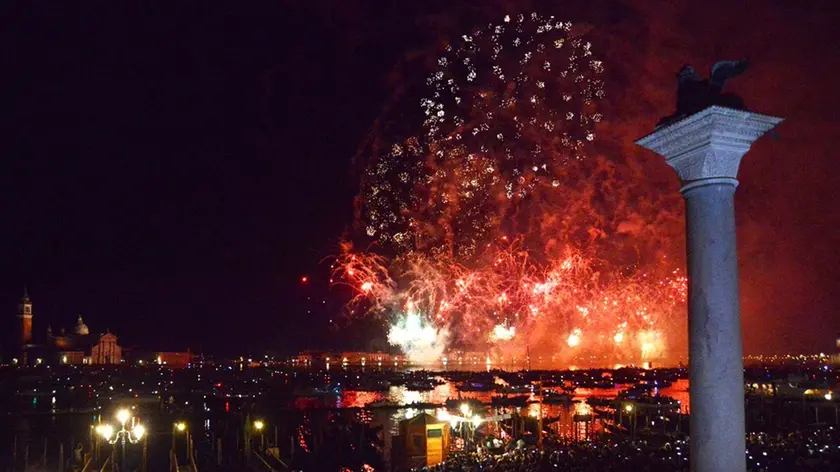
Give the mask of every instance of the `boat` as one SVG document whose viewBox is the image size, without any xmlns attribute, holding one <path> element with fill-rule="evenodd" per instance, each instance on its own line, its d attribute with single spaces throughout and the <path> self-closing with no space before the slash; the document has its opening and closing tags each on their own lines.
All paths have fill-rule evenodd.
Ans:
<svg viewBox="0 0 840 472">
<path fill-rule="evenodd" d="M 679 409 L 680 405 L 679 401 L 671 397 L 659 395 L 654 396 L 645 396 L 639 397 L 636 401 L 637 404 L 642 405 L 655 406 L 660 407 L 671 408 L 675 408 Z"/>
<path fill-rule="evenodd" d="M 658 389 L 668 388 L 672 386 L 674 382 L 668 379 L 655 379 L 654 383 Z"/>
<path fill-rule="evenodd" d="M 609 406 L 613 405 L 614 401 L 615 400 L 603 397 L 590 397 L 586 402 L 592 406 Z"/>
<path fill-rule="evenodd" d="M 660 389 L 667 388 L 672 386 L 672 381 L 665 379 L 652 379 L 650 380 L 642 380 L 637 383 L 636 386 L 645 388 L 656 389 Z"/>
<path fill-rule="evenodd" d="M 618 395 L 619 398 L 637 399 L 645 396 L 649 396 L 651 391 L 656 387 L 652 384 L 642 383 L 638 383 L 633 386 L 625 390 L 620 391 Z"/>
<path fill-rule="evenodd" d="M 571 395 L 564 393 L 559 393 L 549 390 L 543 392 L 542 399 L 543 403 L 552 404 L 561 404 L 570 403 L 573 399 Z"/>
<path fill-rule="evenodd" d="M 446 407 L 452 409 L 460 409 L 461 405 L 466 404 L 473 408 L 481 407 L 485 404 L 479 400 L 472 398 L 460 398 L 458 399 L 448 399 L 444 402 Z"/>
<path fill-rule="evenodd" d="M 493 396 L 491 399 L 491 405 L 496 406 L 526 406 L 530 397 L 529 395 L 519 395 L 515 396 Z"/>
<path fill-rule="evenodd" d="M 459 391 L 469 392 L 474 391 L 481 392 L 485 392 L 493 390 L 495 388 L 494 384 L 489 384 L 477 382 L 465 382 L 458 386 Z"/>
<path fill-rule="evenodd" d="M 430 380 L 413 380 L 406 382 L 405 387 L 407 390 L 416 391 L 427 391 L 434 390 L 435 386 L 434 382 Z"/>
<path fill-rule="evenodd" d="M 595 389 L 611 389 L 615 387 L 614 381 L 610 379 L 603 379 L 597 380 L 594 379 L 590 380 L 582 380 L 575 382 L 575 385 L 580 388 Z"/>
<path fill-rule="evenodd" d="M 352 390 L 363 391 L 388 391 L 390 387 L 390 383 L 386 380 L 369 380 L 352 385 Z"/>
<path fill-rule="evenodd" d="M 365 405 L 365 408 L 374 409 L 397 409 L 401 408 L 401 404 L 397 402 L 386 400 L 379 400 L 370 402 Z"/>
<path fill-rule="evenodd" d="M 531 385 L 508 385 L 504 386 L 498 385 L 495 388 L 497 392 L 505 394 L 528 394 L 532 393 L 533 389 Z"/>
<path fill-rule="evenodd" d="M 403 405 L 404 408 L 412 408 L 418 410 L 428 410 L 435 409 L 443 407 L 443 405 L 437 403 L 425 402 L 414 402 L 410 403 Z"/>
<path fill-rule="evenodd" d="M 309 387 L 307 388 L 301 388 L 294 391 L 293 395 L 297 397 L 321 397 L 339 395 L 341 391 L 340 387 Z"/>
</svg>

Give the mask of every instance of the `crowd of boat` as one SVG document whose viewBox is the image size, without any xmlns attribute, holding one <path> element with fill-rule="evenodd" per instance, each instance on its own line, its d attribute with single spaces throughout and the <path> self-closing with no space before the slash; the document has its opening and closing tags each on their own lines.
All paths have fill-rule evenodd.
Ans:
<svg viewBox="0 0 840 472">
<path fill-rule="evenodd" d="M 366 408 L 409 408 L 424 409 L 450 407 L 466 400 L 492 406 L 524 406 L 530 403 L 563 404 L 572 403 L 580 389 L 595 391 L 610 390 L 610 394 L 602 398 L 597 395 L 586 395 L 594 405 L 631 400 L 639 402 L 654 401 L 660 405 L 670 403 L 676 406 L 678 401 L 657 394 L 660 390 L 668 388 L 677 380 L 686 378 L 687 374 L 684 369 L 663 369 L 655 370 L 633 369 L 613 370 L 561 371 L 531 371 L 509 372 L 502 371 L 476 372 L 393 371 L 367 372 L 362 376 L 357 372 L 334 373 L 313 371 L 295 373 L 297 387 L 293 394 L 298 397 L 319 397 L 327 399 L 337 397 L 346 391 L 387 392 L 394 388 L 402 388 L 409 391 L 430 392 L 445 384 L 450 385 L 457 396 L 440 402 L 425 402 L 417 401 L 405 403 L 395 399 L 381 398 L 366 404 Z"/>
<path fill-rule="evenodd" d="M 325 405 L 337 405 L 332 399 L 352 391 L 382 393 L 364 405 L 370 408 L 440 407 L 446 405 L 441 395 L 401 396 L 388 394 L 395 390 L 413 392 L 442 392 L 454 401 L 464 397 L 479 397 L 484 403 L 492 405 L 523 405 L 535 402 L 554 404 L 569 403 L 582 395 L 594 406 L 610 404 L 616 401 L 675 403 L 660 394 L 677 381 L 689 378 L 686 368 L 645 369 L 637 368 L 510 372 L 499 370 L 476 372 L 379 369 L 361 369 L 306 370 L 264 367 L 237 369 L 221 366 L 174 370 L 159 366 L 141 368 L 128 366 L 105 368 L 65 366 L 61 368 L 23 369 L 7 369 L 0 374 L 0 393 L 12 413 L 44 411 L 52 414 L 91 411 L 102 405 L 115 402 L 182 404 L 186 407 L 186 399 L 245 400 L 270 395 L 281 401 L 293 402 L 295 398 L 318 398 L 326 400 Z M 800 399 L 831 398 L 836 381 L 825 377 L 829 372 L 818 366 L 808 370 L 793 372 L 763 367 L 746 370 L 745 386 L 747 395 L 786 397 Z"/>
</svg>

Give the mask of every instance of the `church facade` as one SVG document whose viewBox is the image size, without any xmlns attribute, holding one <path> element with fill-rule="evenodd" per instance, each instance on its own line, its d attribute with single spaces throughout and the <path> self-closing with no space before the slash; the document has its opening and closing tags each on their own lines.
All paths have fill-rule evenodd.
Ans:
<svg viewBox="0 0 840 472">
<path fill-rule="evenodd" d="M 67 333 L 62 327 L 58 333 L 54 333 L 51 326 L 46 327 L 45 337 L 38 343 L 33 335 L 33 305 L 26 291 L 18 306 L 18 318 L 17 340 L 12 340 L 12 344 L 17 346 L 16 352 L 12 354 L 11 363 L 20 365 L 55 364 L 64 364 L 75 365 L 90 364 L 97 365 L 118 364 L 122 363 L 122 350 L 117 341 L 117 337 L 108 331 L 103 334 L 92 334 L 80 315 L 73 330 Z"/>
</svg>

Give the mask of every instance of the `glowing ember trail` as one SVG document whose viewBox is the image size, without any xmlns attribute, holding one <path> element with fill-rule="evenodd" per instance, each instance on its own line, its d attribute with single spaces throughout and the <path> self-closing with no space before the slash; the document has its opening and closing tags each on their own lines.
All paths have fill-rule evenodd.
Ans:
<svg viewBox="0 0 840 472">
<path fill-rule="evenodd" d="M 624 360 L 648 360 L 662 358 L 665 348 L 665 333 L 672 329 L 685 300 L 684 278 L 675 273 L 674 278 L 652 283 L 646 278 L 614 278 L 609 284 L 601 285 L 579 255 L 571 255 L 543 266 L 531 263 L 526 251 L 519 250 L 514 248 L 497 249 L 484 265 L 476 269 L 448 260 L 430 260 L 418 254 L 409 255 L 390 261 L 366 254 L 347 253 L 339 258 L 334 266 L 333 280 L 357 288 L 353 306 L 366 305 L 365 313 L 393 323 L 389 332 L 389 342 L 400 347 L 416 361 L 421 358 L 428 360 L 432 351 L 438 360 L 445 349 L 453 347 L 484 349 L 500 356 L 521 354 L 528 347 L 554 354 L 571 350 L 583 352 L 609 352 L 613 358 Z M 566 333 L 559 344 L 558 333 Z"/>
</svg>

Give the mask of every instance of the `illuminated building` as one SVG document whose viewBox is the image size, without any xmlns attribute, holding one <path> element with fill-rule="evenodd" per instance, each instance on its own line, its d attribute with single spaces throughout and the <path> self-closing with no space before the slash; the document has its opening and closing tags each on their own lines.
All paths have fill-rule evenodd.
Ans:
<svg viewBox="0 0 840 472">
<path fill-rule="evenodd" d="M 401 421 L 399 425 L 400 434 L 392 438 L 392 462 L 407 468 L 417 468 L 425 466 L 431 467 L 446 460 L 450 446 L 450 426 L 448 422 L 442 421 L 426 413 L 422 413 L 416 416 Z"/>
<path fill-rule="evenodd" d="M 18 317 L 20 321 L 20 346 L 25 346 L 32 343 L 32 303 L 25 288 L 24 294 L 18 306 Z"/>
<path fill-rule="evenodd" d="M 300 353 L 292 359 L 292 364 L 303 367 L 308 367 L 314 365 L 321 367 L 327 362 L 326 358 L 330 356 L 326 353 L 314 351 L 305 351 Z"/>
<path fill-rule="evenodd" d="M 84 322 L 82 316 L 79 314 L 76 325 L 70 335 L 62 328 L 56 336 L 49 325 L 47 329 L 46 347 L 57 354 L 49 357 L 56 357 L 60 363 L 73 365 L 84 364 L 120 364 L 122 359 L 122 349 L 117 343 L 117 337 L 107 329 L 105 334 L 97 335 L 91 335 L 88 327 Z"/>
<path fill-rule="evenodd" d="M 57 353 L 61 364 L 70 365 L 81 365 L 87 363 L 85 353 L 84 351 L 60 351 Z"/>
<path fill-rule="evenodd" d="M 359 366 L 372 367 L 403 366 L 407 363 L 405 356 L 400 354 L 391 354 L 380 351 L 367 352 L 363 351 L 329 352 L 323 351 L 303 351 L 289 360 L 290 364 L 296 367 L 321 369 L 323 368 L 341 366 Z"/>
<path fill-rule="evenodd" d="M 188 368 L 192 362 L 193 354 L 188 351 L 186 352 L 159 352 L 155 353 L 155 362 L 162 365 L 175 369 Z"/>
<path fill-rule="evenodd" d="M 33 319 L 32 304 L 26 289 L 24 289 L 24 294 L 19 303 L 17 316 L 18 320 L 18 325 L 15 331 L 17 334 L 14 340 L 14 345 L 17 349 L 12 353 L 14 358 L 18 360 L 22 365 L 27 365 L 35 360 L 39 355 L 33 351 L 37 351 L 37 346 L 33 345 L 32 326 Z"/>
<path fill-rule="evenodd" d="M 113 333 L 107 332 L 101 336 L 96 344 L 91 347 L 90 364 L 117 364 L 121 363 L 122 353 L 121 347 L 117 343 L 117 338 Z"/>
<path fill-rule="evenodd" d="M 58 333 L 54 333 L 51 326 L 46 327 L 46 337 L 35 339 L 33 328 L 33 304 L 26 291 L 18 306 L 18 324 L 15 344 L 17 351 L 11 357 L 17 359 L 19 365 L 33 365 L 43 363 L 54 365 L 63 364 L 68 365 L 91 364 L 120 364 L 122 359 L 122 349 L 117 343 L 117 337 L 108 331 L 100 335 L 91 334 L 89 328 L 83 321 L 82 317 L 78 316 L 76 325 L 70 334 L 66 333 L 64 329 L 60 329 Z M 41 359 L 40 363 L 35 361 Z"/>
</svg>

